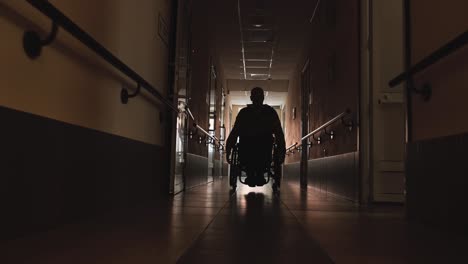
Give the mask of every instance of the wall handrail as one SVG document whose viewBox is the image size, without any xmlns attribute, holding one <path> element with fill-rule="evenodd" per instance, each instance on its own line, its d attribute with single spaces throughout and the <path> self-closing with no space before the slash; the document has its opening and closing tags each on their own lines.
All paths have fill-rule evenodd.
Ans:
<svg viewBox="0 0 468 264">
<path fill-rule="evenodd" d="M 351 110 L 350 109 L 346 109 L 345 111 L 336 116 L 317 128 L 310 132 L 308 134 L 301 138 L 301 143 L 296 142 L 290 146 L 286 149 L 286 153 L 293 152 L 295 151 L 293 150 L 301 150 L 303 146 L 302 142 L 307 139 L 311 137 L 315 140 L 320 142 L 320 137 L 316 139 L 314 135 L 323 130 L 326 134 L 333 138 L 335 134 L 334 133 L 333 131 L 328 132 L 326 129 L 328 127 L 339 120 L 341 120 L 341 121 L 345 127 L 347 127 L 351 129 L 354 127 L 354 121 L 350 121 L 349 123 L 346 123 L 344 119 L 345 116 L 351 114 Z M 310 146 L 310 143 L 306 145 Z"/>
<path fill-rule="evenodd" d="M 459 49 L 465 46 L 468 42 L 468 30 L 456 37 L 452 40 L 417 63 L 406 71 L 400 74 L 388 82 L 390 87 L 394 87 L 398 85 L 404 81 L 411 78 L 414 75 L 424 70 L 430 66 L 436 63 L 442 59 L 450 55 Z"/>
<path fill-rule="evenodd" d="M 189 115 L 193 122 L 193 126 L 198 130 L 199 130 L 208 137 L 216 144 L 217 141 L 219 145 L 220 146 L 224 148 L 225 147 L 221 140 L 217 138 L 218 137 L 212 135 L 200 126 L 199 126 L 194 117 L 190 109 L 186 103 L 184 101 L 185 106 L 184 108 L 185 110 Z"/>
<path fill-rule="evenodd" d="M 122 73 L 134 81 L 140 86 L 147 90 L 151 94 L 170 108 L 175 112 L 179 112 L 177 108 L 173 103 L 167 99 L 146 80 L 118 58 L 92 37 L 54 6 L 46 0 L 25 0 L 30 4 L 53 21 L 54 25 L 64 29 L 83 44 Z M 46 43 L 38 42 L 39 47 L 32 47 L 39 51 L 36 55 L 40 55 L 40 50 Z"/>
<path fill-rule="evenodd" d="M 290 150 L 298 145 L 298 142 L 296 142 L 290 146 L 286 149 L 286 152 L 290 151 Z"/>
<path fill-rule="evenodd" d="M 326 128 L 337 121 L 342 119 L 345 116 L 351 113 L 351 111 L 350 109 L 346 109 L 346 111 L 341 113 L 330 120 L 319 127 L 315 129 L 300 139 L 303 141 L 307 139 L 317 133 Z"/>
<path fill-rule="evenodd" d="M 224 147 L 224 146 L 221 142 L 217 137 L 210 134 L 206 130 L 201 127 L 196 123 L 194 121 L 193 126 L 195 127 L 199 130 L 204 134 L 213 140 L 214 142 L 218 142 L 219 145 Z"/>
</svg>

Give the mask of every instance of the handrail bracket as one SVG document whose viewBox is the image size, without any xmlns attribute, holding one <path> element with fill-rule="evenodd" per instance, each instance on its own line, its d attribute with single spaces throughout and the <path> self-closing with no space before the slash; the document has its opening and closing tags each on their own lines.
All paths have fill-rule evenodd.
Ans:
<svg viewBox="0 0 468 264">
<path fill-rule="evenodd" d="M 140 93 L 141 89 L 141 85 L 139 84 L 138 83 L 137 88 L 134 93 L 129 94 L 127 89 L 124 87 L 122 87 L 121 93 L 120 95 L 122 104 L 127 104 L 130 97 L 131 98 L 135 97 Z"/>
<path fill-rule="evenodd" d="M 25 52 L 30 59 L 36 59 L 41 55 L 43 47 L 51 44 L 55 40 L 58 33 L 59 28 L 57 23 L 53 20 L 50 33 L 48 35 L 45 39 L 41 39 L 41 36 L 37 32 L 33 30 L 29 30 L 24 33 L 23 38 L 23 47 Z"/>
</svg>

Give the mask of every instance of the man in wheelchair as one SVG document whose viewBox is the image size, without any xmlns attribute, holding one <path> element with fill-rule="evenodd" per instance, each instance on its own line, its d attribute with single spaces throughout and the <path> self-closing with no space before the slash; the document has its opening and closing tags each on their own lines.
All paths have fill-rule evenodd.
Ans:
<svg viewBox="0 0 468 264">
<path fill-rule="evenodd" d="M 247 176 L 245 183 L 251 187 L 260 186 L 264 185 L 266 182 L 264 175 L 266 168 L 270 168 L 272 160 L 272 155 L 273 144 L 276 144 L 275 153 L 276 157 L 274 161 L 279 163 L 278 166 L 284 162 L 285 154 L 285 141 L 279 118 L 275 110 L 269 105 L 263 104 L 264 98 L 264 90 L 258 87 L 251 89 L 251 97 L 252 103 L 240 111 L 237 117 L 233 128 L 227 140 L 226 145 L 227 162 L 231 164 L 232 160 L 233 148 L 238 146 L 238 156 L 242 169 L 246 172 Z M 239 137 L 239 144 L 236 143 Z"/>
</svg>

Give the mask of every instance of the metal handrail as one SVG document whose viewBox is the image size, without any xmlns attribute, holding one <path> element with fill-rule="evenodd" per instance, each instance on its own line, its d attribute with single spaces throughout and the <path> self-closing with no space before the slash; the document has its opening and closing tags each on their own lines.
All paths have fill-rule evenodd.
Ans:
<svg viewBox="0 0 468 264">
<path fill-rule="evenodd" d="M 186 104 L 185 110 L 189 113 L 189 116 L 193 119 L 191 120 L 195 121 L 195 119 L 191 111 L 190 110 Z"/>
<path fill-rule="evenodd" d="M 307 139 L 320 131 L 325 128 L 329 126 L 346 115 L 350 114 L 352 110 L 348 109 L 346 111 L 338 115 L 330 120 L 319 127 L 315 129 L 311 132 L 309 133 L 305 136 L 301 138 L 301 141 L 303 141 Z"/>
<path fill-rule="evenodd" d="M 468 30 L 466 31 L 449 42 L 423 59 L 419 62 L 406 71 L 400 74 L 396 77 L 389 81 L 389 86 L 392 87 L 396 86 L 406 80 L 410 78 L 414 75 L 422 71 L 432 65 L 461 48 L 465 46 L 468 42 Z"/>
<path fill-rule="evenodd" d="M 225 147 L 224 146 L 219 139 L 215 136 L 210 135 L 206 130 L 201 127 L 196 123 L 194 122 L 193 126 L 200 130 L 201 131 L 207 136 L 209 137 L 216 142 L 217 141 L 220 146 L 221 146 Z"/>
<path fill-rule="evenodd" d="M 173 105 L 173 103 L 167 99 L 147 81 L 108 50 L 93 38 L 59 10 L 46 0 L 25 0 L 30 4 L 53 21 L 55 27 L 59 26 L 65 30 L 90 49 L 121 72 L 133 80 L 139 85 L 145 89 L 151 94 L 161 101 L 174 111 L 178 112 L 177 107 Z M 39 49 L 49 43 L 37 43 L 41 46 L 37 47 Z"/>
<path fill-rule="evenodd" d="M 351 109 L 346 109 L 346 111 L 336 116 L 319 127 L 308 133 L 308 134 L 301 138 L 301 142 L 309 138 L 314 136 L 314 135 L 324 129 L 326 133 L 326 128 L 334 123 L 339 120 L 342 120 L 343 124 L 348 127 L 353 127 L 355 123 L 348 124 L 344 123 L 343 117 L 351 113 Z M 293 149 L 299 149 L 302 147 L 302 143 L 300 143 L 296 142 L 290 146 L 286 149 L 286 152 L 290 152 L 292 148 Z"/>
<path fill-rule="evenodd" d="M 220 139 L 219 139 L 215 136 L 210 135 L 207 131 L 198 125 L 194 117 L 194 116 L 191 111 L 187 104 L 184 101 L 185 105 L 185 109 L 188 113 L 190 118 L 194 121 L 193 126 L 197 129 L 199 130 L 207 136 L 211 138 L 213 141 L 218 142 L 218 144 L 224 148 L 225 147 L 223 143 L 222 143 Z"/>
<path fill-rule="evenodd" d="M 286 149 L 286 153 L 287 152 L 291 149 L 297 146 L 298 144 L 298 142 L 296 142 L 290 146 Z"/>
</svg>

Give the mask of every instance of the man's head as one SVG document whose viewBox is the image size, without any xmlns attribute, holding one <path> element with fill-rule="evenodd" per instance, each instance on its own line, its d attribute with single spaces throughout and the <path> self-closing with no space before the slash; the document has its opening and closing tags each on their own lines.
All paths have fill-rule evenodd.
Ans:
<svg viewBox="0 0 468 264">
<path fill-rule="evenodd" d="M 251 94 L 250 99 L 251 99 L 253 104 L 256 105 L 262 105 L 264 100 L 264 93 L 263 89 L 259 87 L 256 87 L 251 90 Z"/>
</svg>

